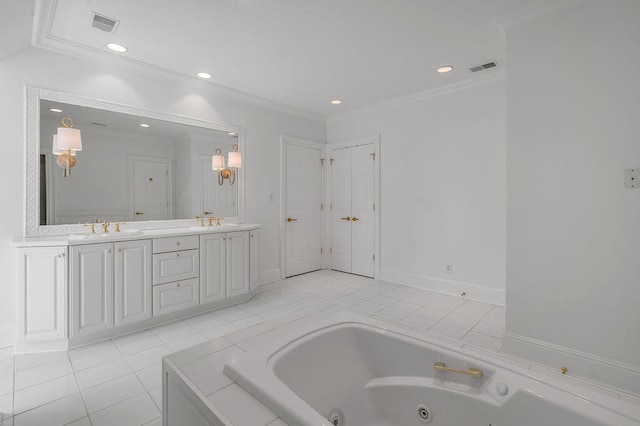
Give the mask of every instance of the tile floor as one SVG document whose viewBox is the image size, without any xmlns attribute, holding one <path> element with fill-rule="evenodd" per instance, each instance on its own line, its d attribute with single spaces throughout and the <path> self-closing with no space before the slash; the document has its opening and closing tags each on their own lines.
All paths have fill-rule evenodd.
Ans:
<svg viewBox="0 0 640 426">
<path fill-rule="evenodd" d="M 401 323 L 408 327 L 459 340 L 492 351 L 499 351 L 504 330 L 504 308 L 431 292 L 332 271 L 323 270 L 265 285 L 253 299 L 243 304 L 177 321 L 132 334 L 64 352 L 12 356 L 12 348 L 0 349 L 0 412 L 4 412 L 3 426 L 45 425 L 50 426 L 75 425 L 117 425 L 122 426 L 161 425 L 161 357 L 204 342 L 210 341 L 327 299 L 372 314 Z M 276 330 L 280 334 L 266 333 L 251 340 L 253 346 L 281 336 L 283 331 Z M 242 346 L 240 350 L 250 350 L 250 346 Z M 225 383 L 210 384 L 224 387 Z"/>
</svg>

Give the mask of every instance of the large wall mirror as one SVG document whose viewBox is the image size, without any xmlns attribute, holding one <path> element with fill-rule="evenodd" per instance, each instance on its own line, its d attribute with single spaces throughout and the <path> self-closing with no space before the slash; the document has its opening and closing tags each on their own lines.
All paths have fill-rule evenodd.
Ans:
<svg viewBox="0 0 640 426">
<path fill-rule="evenodd" d="M 243 168 L 231 168 L 232 176 L 222 180 L 219 172 L 212 169 L 212 159 L 218 149 L 225 158 L 235 149 L 244 157 L 244 131 L 240 127 L 125 106 L 88 98 L 33 88 L 27 88 L 27 165 L 26 236 L 79 232 L 84 223 L 103 221 L 128 223 L 130 227 L 145 229 L 180 225 L 196 217 L 223 217 L 230 222 L 243 222 Z M 54 152 L 53 140 L 60 127 L 71 126 L 81 132 L 82 150 L 73 153 L 69 172 L 60 165 L 66 157 Z"/>
</svg>

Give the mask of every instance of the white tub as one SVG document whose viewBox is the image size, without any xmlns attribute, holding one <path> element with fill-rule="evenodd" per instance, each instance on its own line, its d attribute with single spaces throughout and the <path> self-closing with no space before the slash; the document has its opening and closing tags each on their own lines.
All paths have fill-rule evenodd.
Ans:
<svg viewBox="0 0 640 426">
<path fill-rule="evenodd" d="M 640 407 L 603 395 L 585 392 L 560 380 L 543 383 L 527 375 L 527 370 L 521 370 L 497 359 L 490 361 L 467 355 L 457 348 L 426 342 L 419 336 L 355 314 L 345 313 L 322 322 L 312 330 L 305 330 L 244 354 L 225 365 L 224 372 L 258 400 L 290 425 L 330 426 L 336 423 L 343 426 L 380 426 L 384 425 L 405 426 L 430 424 L 434 426 L 596 426 L 609 425 L 614 426 L 640 425 Z M 446 366 L 465 370 L 471 367 L 481 369 L 484 374 L 480 379 L 457 373 L 434 371 L 435 362 L 444 362 Z"/>
</svg>

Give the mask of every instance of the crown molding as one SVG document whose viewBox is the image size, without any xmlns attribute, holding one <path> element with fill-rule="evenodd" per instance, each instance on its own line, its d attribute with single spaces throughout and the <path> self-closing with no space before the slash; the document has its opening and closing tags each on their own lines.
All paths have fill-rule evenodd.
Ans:
<svg viewBox="0 0 640 426">
<path fill-rule="evenodd" d="M 493 23 L 504 31 L 533 20 L 539 19 L 549 14 L 554 13 L 579 4 L 584 3 L 584 0 L 545 0 L 531 6 L 509 13 L 493 19 Z"/>
<path fill-rule="evenodd" d="M 455 83 L 400 97 L 358 108 L 343 113 L 327 116 L 327 122 L 329 123 L 357 117 L 369 113 L 383 109 L 391 108 L 451 93 L 505 80 L 506 73 L 503 67 L 499 70 L 491 71 L 485 75 L 471 78 Z"/>
<path fill-rule="evenodd" d="M 200 81 L 194 77 L 122 56 L 118 56 L 60 38 L 51 35 L 50 32 L 58 0 L 37 0 L 35 11 L 32 39 L 32 44 L 37 47 L 86 60 L 98 62 L 111 67 L 115 65 L 121 69 L 125 66 L 130 71 L 155 78 L 168 83 L 178 83 L 183 86 L 207 92 L 215 96 L 223 97 L 230 100 L 272 110 L 281 113 L 295 116 L 320 123 L 326 123 L 325 116 L 265 98 L 211 82 Z"/>
</svg>

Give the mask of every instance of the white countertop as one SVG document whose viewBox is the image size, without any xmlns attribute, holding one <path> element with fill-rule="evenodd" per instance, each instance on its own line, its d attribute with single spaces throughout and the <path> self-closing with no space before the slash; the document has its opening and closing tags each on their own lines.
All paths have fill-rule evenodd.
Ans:
<svg viewBox="0 0 640 426">
<path fill-rule="evenodd" d="M 17 238 L 12 241 L 12 246 L 18 247 L 68 246 L 100 243 L 116 241 L 125 241 L 145 239 L 214 233 L 224 233 L 231 232 L 248 231 L 261 228 L 261 224 L 223 224 L 220 226 L 193 226 L 153 229 L 142 229 L 140 233 L 127 235 L 118 233 L 113 230 L 105 234 L 96 232 L 95 238 L 83 239 L 76 239 L 70 238 L 70 235 L 53 235 Z M 135 223 L 130 223 L 121 227 L 123 231 L 135 229 Z M 96 224 L 96 231 L 98 230 L 101 224 Z M 83 233 L 84 234 L 91 235 L 89 231 Z M 71 235 L 78 235 L 79 233 Z"/>
</svg>

